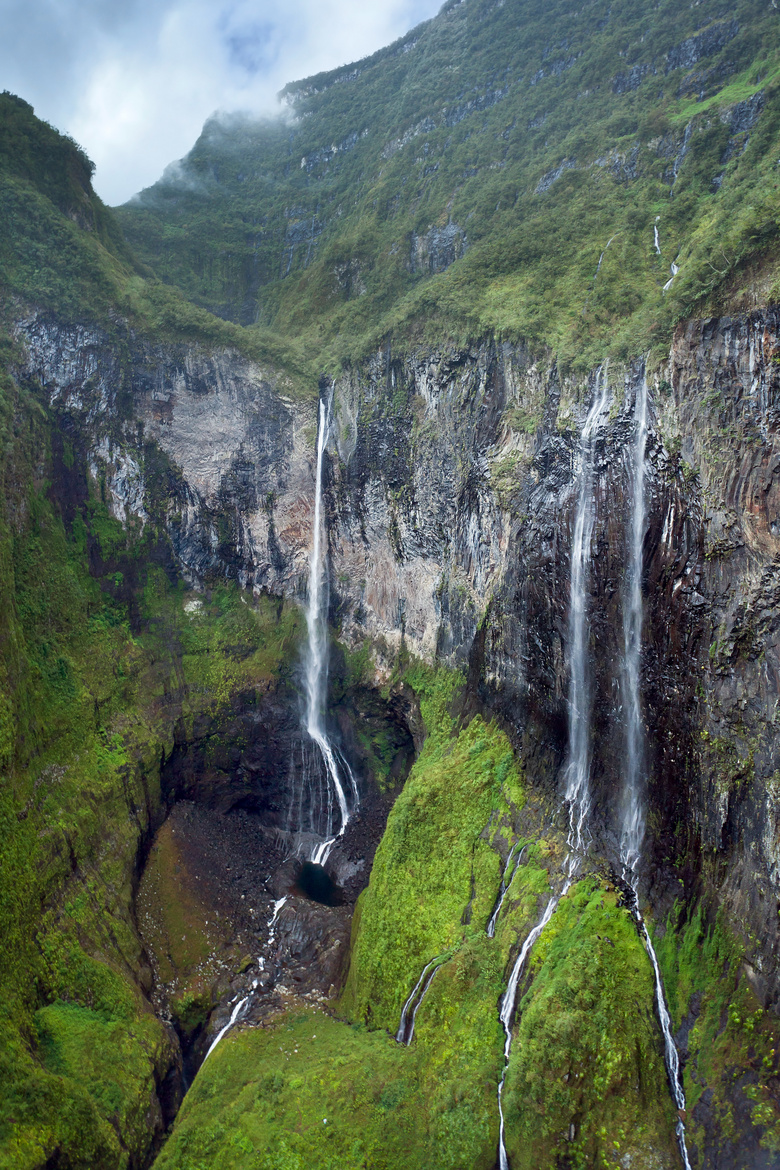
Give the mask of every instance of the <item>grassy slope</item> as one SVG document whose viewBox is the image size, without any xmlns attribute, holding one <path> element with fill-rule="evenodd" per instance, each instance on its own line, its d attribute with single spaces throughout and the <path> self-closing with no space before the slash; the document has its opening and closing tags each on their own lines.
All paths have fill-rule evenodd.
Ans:
<svg viewBox="0 0 780 1170">
<path fill-rule="evenodd" d="M 392 812 L 354 923 L 352 968 L 339 1009 L 352 1023 L 292 1009 L 267 1027 L 227 1037 L 198 1077 L 157 1165 L 168 1170 L 196 1170 L 212 1164 L 316 1170 L 436 1166 L 489 1170 L 495 1163 L 498 1126 L 496 1091 L 502 1065 L 503 1035 L 497 1012 L 509 962 L 542 908 L 561 857 L 561 841 L 531 837 L 492 940 L 485 932 L 500 880 L 499 837 L 507 848 L 526 800 L 521 777 L 505 734 L 477 717 L 462 731 L 454 727 L 448 708 L 458 678 L 416 667 L 406 677 L 419 694 L 429 737 Z M 671 1165 L 673 1125 L 652 1002 L 650 967 L 628 914 L 616 905 L 615 892 L 590 879 L 578 883 L 561 905 L 532 960 L 533 981 L 525 995 L 505 1095 L 511 1164 L 551 1170 L 567 1154 L 573 1167 L 611 1167 L 628 1152 L 635 1167 Z M 447 956 L 418 1015 L 414 1042 L 407 1049 L 392 1040 L 404 1001 L 424 964 L 435 955 Z M 567 1140 L 571 1122 L 577 1126 L 576 1142 Z"/>
<path fill-rule="evenodd" d="M 209 122 L 176 177 L 163 180 L 119 211 L 127 238 L 159 275 L 196 301 L 237 319 L 263 321 L 298 341 L 314 358 L 333 364 L 358 356 L 386 334 L 472 337 L 492 333 L 551 345 L 565 361 L 587 368 L 608 349 L 624 358 L 667 340 L 674 320 L 691 313 L 750 254 L 764 254 L 777 240 L 775 160 L 780 149 L 780 32 L 773 10 L 758 0 L 741 0 L 725 12 L 712 0 L 688 8 L 667 0 L 653 7 L 634 0 L 616 6 L 600 0 L 574 11 L 565 0 L 541 6 L 531 0 L 447 4 L 440 16 L 373 58 L 289 88 L 298 122 L 255 124 L 240 118 Z M 452 221 L 465 231 L 470 245 L 465 255 L 440 276 L 411 271 L 412 236 Z M 723 163 L 731 131 L 719 115 L 762 91 L 766 106 L 743 154 L 741 138 Z M 733 16 L 740 31 L 688 69 L 666 55 L 689 39 L 729 25 Z M 615 93 L 615 79 L 643 69 L 637 88 Z M 563 163 L 575 163 L 543 192 L 538 183 Z M 682 269 L 669 294 L 661 292 L 675 258 Z M 655 253 L 652 227 L 658 215 L 662 256 Z M 671 200 L 670 174 L 685 141 Z M 598 258 L 611 238 L 596 282 Z"/>
</svg>

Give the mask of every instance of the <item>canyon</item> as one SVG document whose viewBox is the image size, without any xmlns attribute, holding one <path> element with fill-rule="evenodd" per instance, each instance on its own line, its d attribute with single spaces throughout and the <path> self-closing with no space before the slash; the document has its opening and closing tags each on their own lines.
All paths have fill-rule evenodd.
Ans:
<svg viewBox="0 0 780 1170">
<path fill-rule="evenodd" d="M 0 96 L 0 190 L 8 229 L 0 243 L 0 440 L 2 444 L 0 662 L 0 1167 L 271 1170 L 450 1167 L 454 1170 L 768 1170 L 780 1164 L 780 580 L 780 330 L 776 206 L 780 89 L 773 13 L 748 0 L 726 15 L 710 0 L 695 9 L 553 5 L 558 25 L 529 0 L 463 0 L 364 62 L 287 87 L 285 118 L 214 117 L 189 156 L 125 207 L 110 212 L 93 194 L 87 157 L 9 93 Z"/>
</svg>

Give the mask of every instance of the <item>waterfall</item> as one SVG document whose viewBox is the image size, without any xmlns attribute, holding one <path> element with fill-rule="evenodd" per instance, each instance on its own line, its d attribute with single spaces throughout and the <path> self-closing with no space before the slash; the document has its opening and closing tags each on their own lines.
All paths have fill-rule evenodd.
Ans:
<svg viewBox="0 0 780 1170">
<path fill-rule="evenodd" d="M 587 414 L 580 441 L 580 468 L 578 478 L 579 486 L 571 551 L 569 628 L 570 670 L 568 716 L 569 746 L 565 771 L 566 783 L 565 799 L 569 809 L 569 846 L 568 871 L 570 878 L 575 872 L 585 848 L 586 823 L 590 809 L 591 723 L 592 701 L 589 659 L 590 627 L 587 600 L 588 571 L 590 566 L 592 534 L 595 520 L 594 477 L 596 435 L 608 406 L 609 394 L 606 376 L 598 368 L 593 402 Z"/>
<path fill-rule="evenodd" d="M 516 874 L 527 845 L 523 845 L 519 850 L 510 877 L 510 869 L 514 853 L 518 849 L 519 841 L 513 845 L 508 854 L 501 880 L 497 901 L 488 923 L 486 931 L 488 937 L 494 937 L 496 925 L 504 900 Z"/>
<path fill-rule="evenodd" d="M 250 996 L 246 996 L 239 1000 L 234 1007 L 229 1020 L 223 1027 L 212 1042 L 204 1058 L 203 1063 L 206 1061 L 220 1041 L 230 1028 L 234 1025 L 241 1015 L 245 1006 L 250 998 Z"/>
<path fill-rule="evenodd" d="M 326 566 L 327 541 L 323 541 L 323 472 L 324 456 L 332 421 L 332 394 L 320 399 L 319 409 L 313 537 L 310 564 L 309 591 L 306 615 L 308 638 L 305 657 L 306 731 L 318 750 L 325 768 L 327 784 L 325 825 L 321 841 L 311 848 L 310 861 L 322 865 L 326 861 L 335 842 L 344 832 L 351 815 L 346 791 L 349 787 L 354 810 L 359 798 L 353 773 L 329 739 L 323 719 L 328 673 L 328 632 L 327 627 L 328 593 Z M 338 823 L 334 818 L 334 797 L 338 810 Z M 342 779 L 342 769 L 346 777 L 346 785 Z"/>
<path fill-rule="evenodd" d="M 510 1170 L 506 1150 L 502 1095 L 509 1064 L 518 985 L 529 953 L 571 885 L 586 847 L 587 820 L 590 810 L 591 729 L 592 700 L 589 661 L 590 626 L 587 601 L 587 590 L 595 512 L 594 483 L 596 438 L 609 406 L 609 390 L 606 377 L 600 366 L 596 374 L 594 396 L 583 427 L 579 448 L 578 490 L 571 553 L 569 630 L 570 668 L 568 716 L 569 742 L 565 774 L 566 781 L 565 800 L 569 812 L 568 855 L 564 862 L 565 882 L 560 894 L 551 896 L 540 919 L 526 938 L 514 963 L 506 990 L 501 1000 L 500 1019 L 505 1032 L 504 1067 L 498 1089 L 500 1170 Z M 488 926 L 494 926 L 506 888 L 500 890 L 498 906 Z"/>
<path fill-rule="evenodd" d="M 642 587 L 644 538 L 646 525 L 646 453 L 648 426 L 648 388 L 644 372 L 635 397 L 635 436 L 633 456 L 632 500 L 628 539 L 628 562 L 623 607 L 623 679 L 625 722 L 625 777 L 620 852 L 624 878 L 631 890 L 631 907 L 653 969 L 657 1013 L 664 1040 L 664 1059 L 672 1097 L 678 1112 L 676 1133 L 685 1170 L 690 1170 L 682 1115 L 686 1103 L 681 1081 L 679 1058 L 672 1034 L 670 1016 L 666 1005 L 659 963 L 639 905 L 638 890 L 638 874 L 645 828 L 643 781 L 645 771 L 644 748 L 644 731 L 641 706 L 641 652 L 643 609 Z"/>
<path fill-rule="evenodd" d="M 512 1027 L 515 1011 L 518 985 L 529 953 L 551 918 L 560 900 L 567 892 L 571 883 L 567 880 L 560 895 L 553 895 L 549 900 L 541 918 L 528 935 L 513 966 L 507 988 L 501 1000 L 500 1019 L 505 1033 L 504 1056 L 504 1067 L 498 1089 L 498 1103 L 500 1124 L 499 1133 L 499 1160 L 500 1170 L 510 1170 L 505 1143 L 505 1126 L 502 1101 L 503 1089 L 508 1069 L 512 1042 Z"/>
<path fill-rule="evenodd" d="M 687 1149 L 684 1124 L 682 1115 L 687 1107 L 683 1088 L 678 1054 L 672 1033 L 670 1016 L 666 1006 L 662 979 L 656 953 L 644 920 L 639 909 L 638 902 L 635 897 L 633 909 L 645 947 L 650 958 L 654 974 L 656 1009 L 664 1040 L 664 1057 L 672 1098 L 678 1112 L 676 1131 L 680 1152 L 685 1170 L 691 1170 Z"/>
<path fill-rule="evenodd" d="M 449 955 L 432 959 L 424 968 L 418 980 L 403 1007 L 397 1032 L 395 1038 L 397 1042 L 409 1046 L 413 1038 L 416 1018 L 417 1013 L 437 972 L 446 961 Z"/>
<path fill-rule="evenodd" d="M 645 375 L 637 388 L 635 403 L 635 437 L 633 457 L 632 500 L 628 540 L 628 561 L 623 606 L 623 707 L 625 714 L 625 731 L 624 800 L 621 835 L 621 862 L 630 885 L 635 886 L 644 831 L 642 780 L 644 773 L 644 732 L 642 719 L 640 678 L 643 611 L 642 582 L 643 546 L 646 523 L 645 475 L 647 432 L 647 384 Z"/>
</svg>

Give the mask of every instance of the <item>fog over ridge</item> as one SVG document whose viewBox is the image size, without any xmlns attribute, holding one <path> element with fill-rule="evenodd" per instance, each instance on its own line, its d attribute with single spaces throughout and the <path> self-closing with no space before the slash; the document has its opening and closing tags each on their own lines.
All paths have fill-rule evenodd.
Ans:
<svg viewBox="0 0 780 1170">
<path fill-rule="evenodd" d="M 280 110 L 277 94 L 289 82 L 346 64 L 382 48 L 437 11 L 441 0 L 384 0 L 370 5 L 354 0 L 288 0 L 283 12 L 266 0 L 159 0 L 129 0 L 121 6 L 109 0 L 0 0 L 3 34 L 0 43 L 0 85 L 32 103 L 38 115 L 76 139 L 96 163 L 95 188 L 107 204 L 119 204 L 155 181 L 172 161 L 185 155 L 197 138 L 205 120 L 217 110 L 269 115 Z"/>
</svg>

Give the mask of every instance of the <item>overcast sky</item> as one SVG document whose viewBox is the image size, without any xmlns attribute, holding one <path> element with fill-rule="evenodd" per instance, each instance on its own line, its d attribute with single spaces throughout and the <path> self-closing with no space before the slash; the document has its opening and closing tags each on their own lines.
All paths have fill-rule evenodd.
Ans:
<svg viewBox="0 0 780 1170">
<path fill-rule="evenodd" d="M 8 89 L 32 103 L 38 115 L 74 137 L 96 163 L 95 188 L 108 204 L 118 204 L 157 179 L 168 163 L 185 155 L 193 144 L 205 119 L 216 110 L 251 110 L 265 113 L 277 108 L 274 96 L 287 82 L 358 59 L 392 41 L 437 11 L 443 0 L 285 0 L 284 5 L 266 0 L 0 0 L 0 90 Z"/>
</svg>

